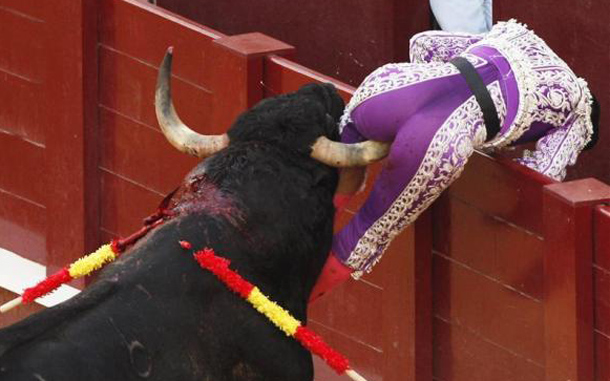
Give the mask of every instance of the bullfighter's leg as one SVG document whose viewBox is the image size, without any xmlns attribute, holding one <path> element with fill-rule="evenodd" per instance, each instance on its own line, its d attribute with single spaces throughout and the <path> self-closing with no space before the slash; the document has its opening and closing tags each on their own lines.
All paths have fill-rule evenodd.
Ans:
<svg viewBox="0 0 610 381">
<path fill-rule="evenodd" d="M 334 237 L 333 252 L 338 260 L 353 270 L 356 277 L 370 270 L 381 257 L 391 240 L 418 217 L 461 173 L 474 148 L 485 141 L 485 129 L 482 123 L 472 124 L 464 123 L 463 114 L 478 111 L 476 102 L 472 100 L 465 103 L 450 114 L 439 129 L 425 128 L 426 123 L 430 123 L 430 115 L 423 113 L 410 118 L 409 125 L 402 128 L 396 137 L 385 167 L 380 174 L 368 199 L 353 219 Z"/>
</svg>

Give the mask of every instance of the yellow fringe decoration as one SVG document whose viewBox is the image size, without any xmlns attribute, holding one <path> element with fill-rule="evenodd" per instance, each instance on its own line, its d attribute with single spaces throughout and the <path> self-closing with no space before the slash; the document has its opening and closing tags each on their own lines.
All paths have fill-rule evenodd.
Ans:
<svg viewBox="0 0 610 381">
<path fill-rule="evenodd" d="M 247 299 L 258 311 L 266 316 L 279 328 L 286 333 L 287 336 L 293 336 L 296 332 L 301 323 L 300 321 L 294 318 L 285 310 L 274 302 L 270 300 L 255 286 L 250 293 Z"/>
<path fill-rule="evenodd" d="M 72 278 L 76 278 L 84 276 L 102 267 L 107 263 L 114 261 L 117 256 L 110 244 L 107 244 L 102 246 L 94 252 L 84 257 L 79 259 L 70 265 L 69 269 L 69 273 Z"/>
</svg>

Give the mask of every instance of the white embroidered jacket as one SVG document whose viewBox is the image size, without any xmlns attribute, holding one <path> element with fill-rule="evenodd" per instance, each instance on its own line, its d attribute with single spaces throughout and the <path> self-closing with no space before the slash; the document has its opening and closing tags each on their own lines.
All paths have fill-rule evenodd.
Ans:
<svg viewBox="0 0 610 381">
<path fill-rule="evenodd" d="M 553 127 L 546 135 L 538 140 L 535 151 L 525 151 L 523 157 L 516 160 L 522 164 L 554 179 L 561 181 L 565 176 L 567 166 L 575 164 L 578 155 L 591 139 L 593 132 L 591 117 L 592 96 L 585 81 L 575 75 L 565 62 L 558 57 L 544 42 L 524 25 L 513 20 L 496 24 L 489 33 L 478 35 L 437 31 L 422 32 L 414 36 L 410 42 L 410 62 L 447 62 L 456 55 L 465 53 L 477 46 L 489 46 L 500 52 L 509 63 L 514 73 L 519 91 L 519 103 L 517 115 L 506 133 L 478 148 L 484 150 L 505 146 L 515 141 L 536 122 L 549 124 Z"/>
</svg>

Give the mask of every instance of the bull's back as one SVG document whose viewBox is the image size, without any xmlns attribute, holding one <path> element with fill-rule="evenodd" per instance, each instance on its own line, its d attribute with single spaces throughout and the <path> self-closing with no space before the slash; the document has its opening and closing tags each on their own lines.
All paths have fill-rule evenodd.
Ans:
<svg viewBox="0 0 610 381">
<path fill-rule="evenodd" d="M 307 379 L 301 375 L 310 373 L 310 359 L 297 344 L 279 332 L 245 302 L 229 291 L 210 274 L 199 268 L 191 254 L 178 245 L 178 240 L 188 240 L 196 247 L 214 247 L 231 257 L 240 245 L 227 239 L 229 227 L 191 217 L 175 219 L 155 231 L 114 264 L 105 269 L 98 282 L 76 297 L 56 307 L 50 308 L 0 332 L 0 348 L 5 348 L 0 357 L 0 380 L 88 381 L 107 380 L 199 380 L 208 378 L 216 381 L 231 380 L 283 379 L 283 375 L 292 374 L 294 380 Z M 269 361 L 278 363 L 269 367 Z"/>
</svg>

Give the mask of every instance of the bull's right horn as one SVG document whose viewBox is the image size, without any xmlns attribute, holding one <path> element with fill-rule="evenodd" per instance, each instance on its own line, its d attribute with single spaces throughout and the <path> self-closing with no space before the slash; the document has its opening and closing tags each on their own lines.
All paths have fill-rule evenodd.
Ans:
<svg viewBox="0 0 610 381">
<path fill-rule="evenodd" d="M 172 101 L 170 80 L 173 48 L 171 46 L 167 51 L 160 67 L 157 82 L 155 96 L 155 108 L 156 114 L 161 130 L 169 142 L 175 147 L 182 152 L 202 158 L 209 156 L 228 146 L 229 140 L 227 134 L 217 135 L 202 135 L 192 130 L 181 121 L 176 112 Z"/>
<path fill-rule="evenodd" d="M 316 141 L 312 147 L 311 157 L 329 166 L 340 168 L 348 167 L 365 166 L 382 159 L 389 153 L 390 143 L 379 142 L 371 140 L 353 144 L 349 144 L 332 141 L 324 136 L 320 136 Z"/>
</svg>

